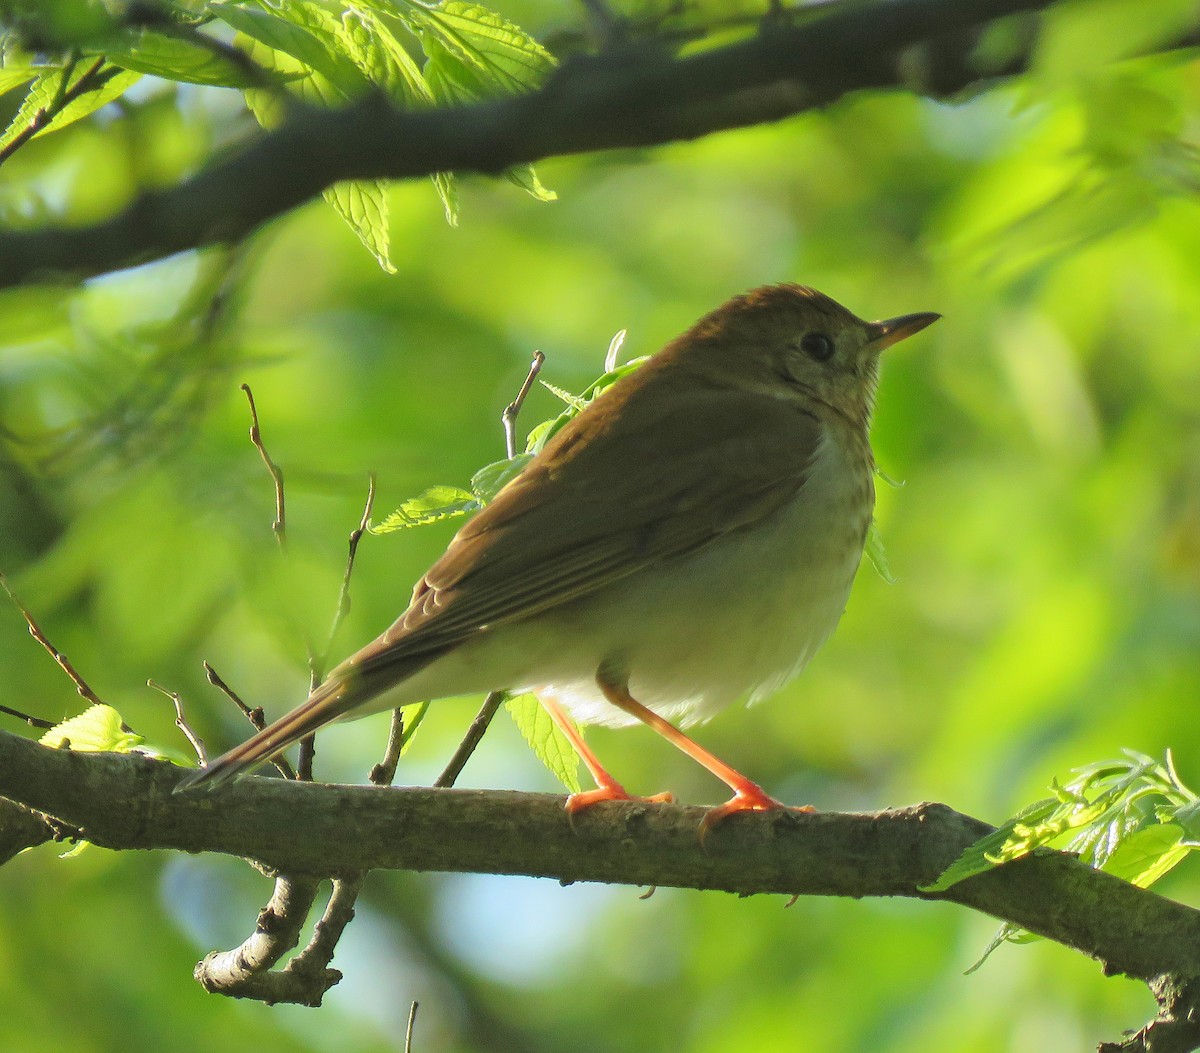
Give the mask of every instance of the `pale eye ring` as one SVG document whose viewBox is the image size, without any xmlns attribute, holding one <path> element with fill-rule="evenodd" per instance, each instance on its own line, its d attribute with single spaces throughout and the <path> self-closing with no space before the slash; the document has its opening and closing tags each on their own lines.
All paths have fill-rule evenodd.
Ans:
<svg viewBox="0 0 1200 1053">
<path fill-rule="evenodd" d="M 806 333 L 800 342 L 800 349 L 813 359 L 819 362 L 828 361 L 833 355 L 835 349 L 833 340 L 828 334 L 818 331 Z"/>
</svg>

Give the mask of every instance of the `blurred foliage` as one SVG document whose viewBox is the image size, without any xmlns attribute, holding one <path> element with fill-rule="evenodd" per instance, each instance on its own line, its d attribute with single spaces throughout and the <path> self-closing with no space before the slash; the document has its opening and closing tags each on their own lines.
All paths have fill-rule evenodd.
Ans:
<svg viewBox="0 0 1200 1053">
<path fill-rule="evenodd" d="M 243 737 L 242 717 L 204 681 L 205 657 L 244 698 L 277 714 L 305 693 L 304 638 L 325 639 L 370 469 L 378 472 L 380 509 L 436 484 L 460 486 L 505 451 L 499 415 L 522 383 L 533 348 L 546 352 L 545 380 L 576 392 L 601 371 L 611 333 L 627 328 L 626 358 L 650 353 L 724 298 L 766 281 L 803 280 L 869 317 L 938 309 L 945 321 L 886 362 L 873 440 L 880 465 L 904 485 L 880 488 L 878 513 L 896 583 L 861 573 L 839 631 L 798 682 L 761 707 L 727 711 L 700 733 L 705 743 L 784 799 L 846 810 L 934 799 L 997 821 L 1040 796 L 1053 775 L 1130 748 L 1155 757 L 1172 748 L 1185 783 L 1200 772 L 1200 436 L 1200 212 L 1197 208 L 1200 73 L 1191 51 L 1141 58 L 1195 15 L 1195 4 L 1071 0 L 1045 16 L 1029 74 L 952 103 L 867 93 L 799 119 L 671 147 L 549 162 L 540 171 L 561 199 L 550 206 L 485 179 L 463 178 L 457 229 L 424 187 L 404 183 L 383 191 L 394 275 L 385 274 L 332 212 L 318 204 L 272 225 L 235 254 L 189 254 L 70 287 L 36 286 L 0 293 L 0 564 L 55 643 L 140 736 L 178 745 L 170 702 L 144 686 L 148 676 L 179 693 L 213 749 Z M 237 861 L 89 853 L 61 863 L 46 846 L 0 871 L 0 982 L 5 1051 L 157 1049 L 167 1031 L 199 1044 L 356 1053 L 399 1048 L 410 999 L 420 999 L 415 1049 L 469 1051 L 820 1049 L 858 1051 L 1086 1049 L 1151 1015 L 1148 992 L 1049 942 L 999 950 L 974 977 L 961 975 L 987 944 L 993 923 L 960 909 L 922 903 L 750 900 L 661 889 L 646 902 L 633 891 L 467 876 L 374 875 L 335 964 L 347 975 L 320 1012 L 227 1002 L 204 994 L 189 977 L 192 959 L 246 935 L 268 886 Z M 9 224 L 88 222 L 194 170 L 216 149 L 254 131 L 240 91 L 144 75 L 116 102 L 13 151 L 0 169 L 0 219 Z M 456 523 L 364 539 L 335 659 L 387 626 Z M 588 741 L 634 793 L 671 788 L 686 802 L 719 801 L 723 789 L 648 732 L 593 730 Z M 17 611 L 0 612 L 6 703 L 57 721 L 80 709 L 70 683 L 25 634 Z M 498 720 L 464 773 L 463 785 L 554 789 L 511 722 Z M 398 779 L 427 783 L 442 769 L 478 702 L 431 705 Z M 22 53 L 41 65 L 95 37 L 101 4 L 11 4 L 48 17 Z M 317 758 L 320 777 L 363 781 L 387 734 L 381 717 L 324 733 Z M 241 381 L 254 385 L 266 443 L 287 476 L 289 560 L 275 549 L 271 485 L 249 440 Z M 504 0 L 502 16 L 542 40 L 590 40 L 577 5 Z M 1200 902 L 1200 876 L 1188 858 L 1162 881 L 1169 895 Z M 22 106 L 21 59 L 5 50 L 5 122 Z M 524 411 L 533 422 L 560 411 L 554 395 L 535 387 Z M 748 7 L 712 3 L 696 10 L 738 24 Z"/>
</svg>

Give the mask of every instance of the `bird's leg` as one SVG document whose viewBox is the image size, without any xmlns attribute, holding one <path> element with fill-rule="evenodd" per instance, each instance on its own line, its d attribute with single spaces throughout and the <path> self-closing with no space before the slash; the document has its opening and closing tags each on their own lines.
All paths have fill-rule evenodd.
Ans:
<svg viewBox="0 0 1200 1053">
<path fill-rule="evenodd" d="M 701 746 L 662 717 L 634 699 L 629 692 L 627 681 L 617 682 L 607 678 L 603 668 L 597 675 L 597 684 L 610 702 L 647 725 L 713 774 L 734 791 L 734 796 L 724 804 L 710 809 L 701 823 L 701 840 L 712 827 L 732 814 L 744 811 L 760 811 L 789 808 L 796 811 L 812 812 L 811 806 L 795 807 L 785 805 L 771 797 L 760 787 Z"/>
<path fill-rule="evenodd" d="M 594 753 L 587 745 L 574 723 L 549 692 L 542 690 L 537 693 L 539 702 L 566 736 L 588 769 L 597 785 L 595 790 L 572 794 L 567 798 L 566 809 L 570 815 L 603 801 L 622 801 L 627 800 L 660 803 L 674 802 L 674 795 L 667 792 L 648 797 L 641 797 L 629 794 L 619 782 L 603 767 Z"/>
</svg>

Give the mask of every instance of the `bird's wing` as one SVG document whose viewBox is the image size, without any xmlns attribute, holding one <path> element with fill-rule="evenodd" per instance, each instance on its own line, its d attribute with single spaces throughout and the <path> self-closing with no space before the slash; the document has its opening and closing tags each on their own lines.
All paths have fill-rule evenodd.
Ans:
<svg viewBox="0 0 1200 1053">
<path fill-rule="evenodd" d="M 417 655 L 440 651 L 484 629 L 529 616 L 592 592 L 656 563 L 691 553 L 725 534 L 757 523 L 791 501 L 805 483 L 820 439 L 820 422 L 797 401 L 761 394 L 674 383 L 665 407 L 644 388 L 611 389 L 592 409 L 606 416 L 599 428 L 593 420 L 586 443 L 580 444 L 582 416 L 568 424 L 535 460 L 456 535 L 447 550 L 417 585 L 409 608 L 388 631 L 345 663 L 359 672 L 387 676 L 391 665 L 405 666 Z"/>
</svg>

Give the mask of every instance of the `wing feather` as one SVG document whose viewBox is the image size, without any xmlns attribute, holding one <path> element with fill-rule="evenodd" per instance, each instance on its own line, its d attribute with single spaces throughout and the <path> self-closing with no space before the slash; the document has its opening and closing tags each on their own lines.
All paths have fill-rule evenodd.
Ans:
<svg viewBox="0 0 1200 1053">
<path fill-rule="evenodd" d="M 460 531 L 415 589 L 410 606 L 388 631 L 345 663 L 367 673 L 407 664 L 413 656 L 441 651 L 484 629 L 534 615 L 644 571 L 648 566 L 694 552 L 724 535 L 754 525 L 791 501 L 806 481 L 821 434 L 819 422 L 800 402 L 759 393 L 680 383 L 679 377 L 658 376 L 645 386 L 614 386 L 588 412 L 569 423 L 528 467 Z M 656 386 L 657 381 L 671 384 L 665 407 Z"/>
</svg>

